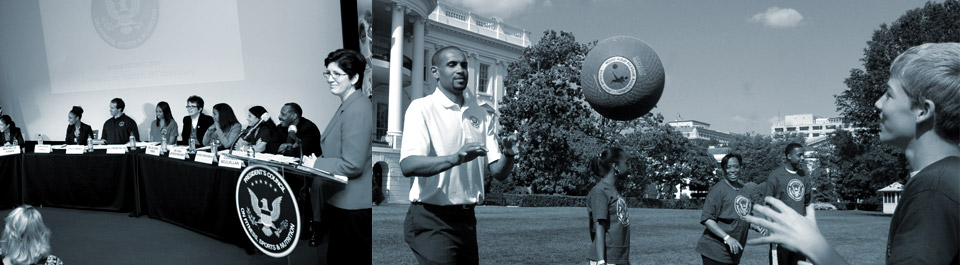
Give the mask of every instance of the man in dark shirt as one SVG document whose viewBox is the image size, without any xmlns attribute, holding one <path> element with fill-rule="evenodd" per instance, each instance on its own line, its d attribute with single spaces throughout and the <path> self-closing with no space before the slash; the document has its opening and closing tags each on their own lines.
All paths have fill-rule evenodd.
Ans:
<svg viewBox="0 0 960 265">
<path fill-rule="evenodd" d="M 284 105 L 281 110 L 281 114 L 278 119 L 282 122 L 277 126 L 280 133 L 283 144 L 281 144 L 278 150 L 282 155 L 300 157 L 300 152 L 299 148 L 302 146 L 302 154 L 308 156 L 312 154 L 318 157 L 322 156 L 322 150 L 320 144 L 321 133 L 315 123 L 303 117 L 301 107 L 296 103 L 291 102 Z M 296 127 L 296 133 L 290 133 L 290 126 Z"/>
<path fill-rule="evenodd" d="M 810 181 L 803 170 L 803 162 L 805 150 L 801 144 L 797 143 L 789 143 L 784 150 L 785 160 L 784 165 L 770 172 L 767 179 L 763 185 L 763 192 L 764 196 L 770 196 L 780 200 L 792 209 L 802 215 L 806 215 L 805 208 L 810 202 Z M 771 250 L 768 254 L 769 261 L 771 265 L 795 265 L 804 257 L 799 253 L 793 252 L 781 246 L 775 244 L 771 244 Z"/>
<path fill-rule="evenodd" d="M 138 142 L 140 139 L 137 124 L 133 119 L 123 113 L 125 108 L 125 104 L 123 100 L 119 98 L 115 98 L 111 100 L 110 109 L 111 118 L 104 123 L 102 137 L 107 144 L 124 144 L 129 142 L 129 137 L 132 135 Z"/>
<path fill-rule="evenodd" d="M 885 256 L 886 264 L 960 264 L 960 176 L 960 84 L 960 43 L 929 43 L 910 48 L 895 59 L 891 65 L 886 91 L 874 104 L 880 111 L 879 141 L 902 149 L 912 170 L 897 207 L 891 220 Z M 771 236 L 748 240 L 752 244 L 777 243 L 801 252 L 817 264 L 847 264 L 829 245 L 817 227 L 812 207 L 808 207 L 809 213 L 806 217 L 800 215 L 776 199 L 766 198 L 776 210 L 760 206 L 756 210 L 772 219 L 774 223 L 761 219 L 748 217 L 749 222 L 771 229 Z"/>
<path fill-rule="evenodd" d="M 201 97 L 194 95 L 187 99 L 187 103 L 186 108 L 188 112 L 188 116 L 184 116 L 182 123 L 181 141 L 185 145 L 189 145 L 189 140 L 193 135 L 197 140 L 196 146 L 201 146 L 203 142 L 203 137 L 207 129 L 214 124 L 213 117 L 203 114 L 204 101 Z"/>
</svg>

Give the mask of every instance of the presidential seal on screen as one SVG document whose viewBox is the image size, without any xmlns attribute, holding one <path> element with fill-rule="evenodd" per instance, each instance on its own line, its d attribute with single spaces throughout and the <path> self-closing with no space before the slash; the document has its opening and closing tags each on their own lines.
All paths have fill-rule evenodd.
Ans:
<svg viewBox="0 0 960 265">
<path fill-rule="evenodd" d="M 115 48 L 124 50 L 138 47 L 149 39 L 157 27 L 159 14 L 159 0 L 92 0 L 91 15 L 94 29 L 101 39 L 109 45 Z"/>
<path fill-rule="evenodd" d="M 284 257 L 293 251 L 299 239 L 300 221 L 299 209 L 293 193 L 289 186 L 280 174 L 273 169 L 262 165 L 250 165 L 241 174 L 236 187 L 236 204 L 241 225 L 246 235 L 257 248 L 266 255 L 277 258 Z"/>
</svg>

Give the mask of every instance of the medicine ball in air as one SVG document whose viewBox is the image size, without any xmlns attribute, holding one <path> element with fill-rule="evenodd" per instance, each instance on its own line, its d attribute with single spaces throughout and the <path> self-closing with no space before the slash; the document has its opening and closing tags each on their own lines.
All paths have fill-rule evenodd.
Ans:
<svg viewBox="0 0 960 265">
<path fill-rule="evenodd" d="M 663 66 L 657 53 L 646 43 L 636 38 L 627 36 L 615 36 L 599 42 L 588 54 L 583 63 L 581 71 L 582 88 L 586 100 L 592 108 L 605 117 L 622 121 L 635 119 L 649 112 L 657 103 L 662 94 L 665 77 Z"/>
</svg>

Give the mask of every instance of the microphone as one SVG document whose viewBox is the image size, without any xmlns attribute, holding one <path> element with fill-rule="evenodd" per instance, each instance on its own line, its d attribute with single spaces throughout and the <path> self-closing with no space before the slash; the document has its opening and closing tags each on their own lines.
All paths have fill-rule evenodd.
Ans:
<svg viewBox="0 0 960 265">
<path fill-rule="evenodd" d="M 299 150 L 300 158 L 300 165 L 303 166 L 303 154 L 302 149 L 303 149 L 300 137 L 296 137 L 297 129 L 295 125 L 290 125 L 288 128 L 288 132 L 289 134 L 293 134 L 293 138 L 294 137 Z"/>
<path fill-rule="evenodd" d="M 235 145 L 240 139 L 248 137 L 250 133 L 252 133 L 254 130 L 256 128 L 263 122 L 268 119 L 270 119 L 270 116 L 268 112 L 266 112 L 259 116 L 260 120 L 253 126 L 249 127 L 249 128 L 245 133 L 243 132 L 242 131 L 231 145 L 229 149 L 230 149 L 230 153 L 232 156 L 232 152 L 234 148 L 235 150 Z"/>
</svg>

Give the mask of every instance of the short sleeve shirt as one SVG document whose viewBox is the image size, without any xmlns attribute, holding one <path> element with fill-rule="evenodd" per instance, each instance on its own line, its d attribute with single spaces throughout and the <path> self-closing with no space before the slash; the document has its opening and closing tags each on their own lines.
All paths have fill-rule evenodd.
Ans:
<svg viewBox="0 0 960 265">
<path fill-rule="evenodd" d="M 614 186 L 610 184 L 600 181 L 592 188 L 587 197 L 587 207 L 589 219 L 589 226 L 592 244 L 587 249 L 587 258 L 596 261 L 605 258 L 606 263 L 619 264 L 629 264 L 630 232 L 630 221 L 628 208 L 626 202 L 623 197 L 618 194 Z M 595 244 L 596 237 L 595 222 L 599 220 L 607 220 L 609 224 L 608 228 L 604 234 L 605 253 L 606 257 L 597 257 L 597 253 Z"/>
<path fill-rule="evenodd" d="M 742 188 L 736 190 L 723 180 L 711 187 L 704 203 L 700 223 L 710 220 L 716 221 L 720 229 L 741 243 L 741 245 L 745 245 L 749 228 L 749 224 L 743 218 L 751 213 L 752 205 L 748 191 Z M 720 238 L 706 228 L 698 242 L 696 251 L 709 258 L 723 263 L 738 263 L 743 253 L 742 251 L 735 255 L 730 252 L 722 238 Z"/>
<path fill-rule="evenodd" d="M 413 156 L 422 156 L 435 157 L 456 154 L 464 144 L 470 142 L 479 142 L 484 143 L 488 151 L 486 155 L 462 164 L 430 177 L 414 177 L 409 196 L 410 202 L 420 202 L 435 205 L 452 205 L 477 204 L 483 201 L 484 196 L 483 177 L 486 173 L 488 163 L 499 160 L 501 156 L 494 132 L 495 119 L 486 110 L 475 104 L 458 105 L 444 95 L 439 87 L 432 95 L 412 101 L 405 114 L 400 160 Z"/>
<path fill-rule="evenodd" d="M 890 223 L 886 253 L 886 264 L 957 264 L 960 259 L 960 202 L 960 161 L 960 157 L 946 157 L 925 167 L 916 175 L 908 180 Z"/>
<path fill-rule="evenodd" d="M 764 195 L 773 197 L 778 199 L 801 215 L 805 215 L 806 206 L 810 199 L 811 191 L 809 178 L 800 175 L 796 172 L 787 171 L 785 167 L 780 167 L 771 172 L 766 182 L 764 190 Z"/>
</svg>

